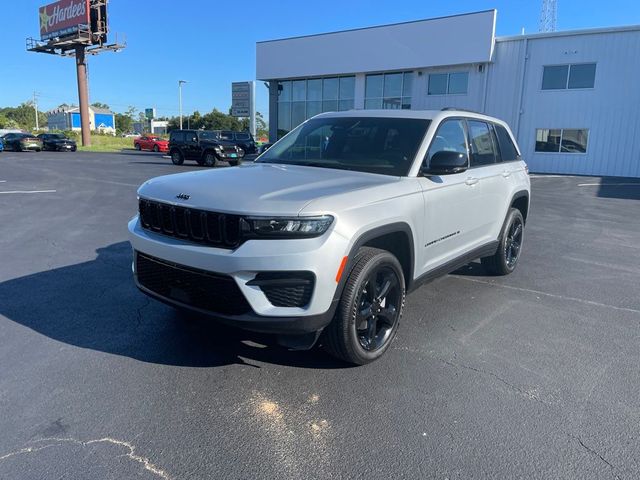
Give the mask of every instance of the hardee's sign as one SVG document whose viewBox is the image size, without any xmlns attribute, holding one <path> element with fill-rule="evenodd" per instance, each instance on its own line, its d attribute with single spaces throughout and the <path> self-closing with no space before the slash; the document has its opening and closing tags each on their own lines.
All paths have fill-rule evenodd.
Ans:
<svg viewBox="0 0 640 480">
<path fill-rule="evenodd" d="M 90 17 L 89 0 L 60 0 L 54 3 L 40 7 L 39 11 L 40 21 L 40 34 L 42 40 L 48 40 L 52 38 L 65 36 L 77 32 L 79 25 L 89 25 L 90 21 Z"/>
</svg>

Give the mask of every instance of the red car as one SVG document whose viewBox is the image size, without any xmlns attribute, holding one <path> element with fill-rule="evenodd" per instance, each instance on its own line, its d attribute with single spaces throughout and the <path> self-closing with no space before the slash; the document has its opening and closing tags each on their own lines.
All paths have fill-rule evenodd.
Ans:
<svg viewBox="0 0 640 480">
<path fill-rule="evenodd" d="M 147 150 L 157 152 L 168 152 L 168 140 L 156 136 L 144 135 L 139 137 L 134 140 L 134 148 L 137 150 Z"/>
</svg>

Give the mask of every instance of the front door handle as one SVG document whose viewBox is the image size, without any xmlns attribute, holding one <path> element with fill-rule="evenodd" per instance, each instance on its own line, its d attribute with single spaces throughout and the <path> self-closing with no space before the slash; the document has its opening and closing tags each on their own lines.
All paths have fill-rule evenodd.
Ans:
<svg viewBox="0 0 640 480">
<path fill-rule="evenodd" d="M 465 184 L 468 185 L 474 185 L 478 183 L 479 181 L 479 179 L 474 177 L 470 177 L 465 180 Z"/>
</svg>

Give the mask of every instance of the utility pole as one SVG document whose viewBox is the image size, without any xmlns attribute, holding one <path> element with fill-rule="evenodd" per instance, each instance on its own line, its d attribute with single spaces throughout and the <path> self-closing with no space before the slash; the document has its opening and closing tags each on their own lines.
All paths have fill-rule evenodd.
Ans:
<svg viewBox="0 0 640 480">
<path fill-rule="evenodd" d="M 85 45 L 77 45 L 75 49 L 75 53 L 77 72 L 77 81 L 79 100 L 79 104 L 81 123 L 82 146 L 91 146 L 89 107 L 88 91 L 87 70 L 85 55 Z"/>
<path fill-rule="evenodd" d="M 37 98 L 39 94 L 35 91 L 33 93 L 33 101 L 35 113 L 35 130 L 38 131 L 39 129 L 38 107 L 37 104 Z"/>
<path fill-rule="evenodd" d="M 179 80 L 178 82 L 179 86 L 179 126 L 182 131 L 183 126 L 183 122 L 182 103 L 182 85 L 186 83 L 188 83 L 187 82 L 183 80 Z"/>
</svg>

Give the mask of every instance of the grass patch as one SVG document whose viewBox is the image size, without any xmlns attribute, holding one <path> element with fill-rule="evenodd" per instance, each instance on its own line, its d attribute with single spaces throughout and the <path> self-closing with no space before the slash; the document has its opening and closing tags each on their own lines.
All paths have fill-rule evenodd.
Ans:
<svg viewBox="0 0 640 480">
<path fill-rule="evenodd" d="M 114 136 L 102 135 L 91 135 L 91 146 L 87 147 L 82 146 L 80 136 L 76 137 L 79 151 L 102 152 L 118 152 L 124 149 L 133 149 L 133 144 L 134 138 L 126 138 Z"/>
</svg>

